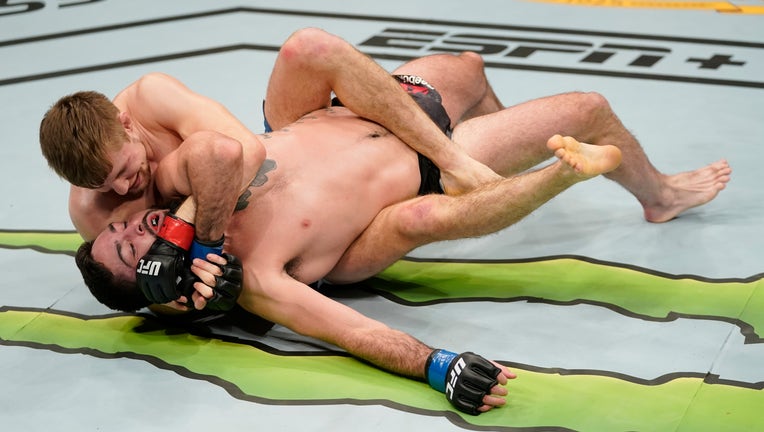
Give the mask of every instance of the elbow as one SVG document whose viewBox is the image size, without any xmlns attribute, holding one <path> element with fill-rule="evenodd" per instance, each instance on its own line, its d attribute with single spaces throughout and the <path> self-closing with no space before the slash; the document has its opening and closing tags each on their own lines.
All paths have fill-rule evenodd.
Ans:
<svg viewBox="0 0 764 432">
<path fill-rule="evenodd" d="M 193 142 L 197 144 L 194 147 L 193 152 L 197 158 L 221 165 L 241 164 L 243 157 L 243 149 L 240 142 L 226 135 L 211 131 L 196 132 Z"/>
<path fill-rule="evenodd" d="M 224 163 L 236 163 L 241 164 L 243 157 L 243 149 L 240 142 L 232 138 L 219 134 L 215 134 L 219 136 L 214 138 L 215 143 L 212 147 L 213 151 L 212 157 L 217 161 Z"/>
</svg>

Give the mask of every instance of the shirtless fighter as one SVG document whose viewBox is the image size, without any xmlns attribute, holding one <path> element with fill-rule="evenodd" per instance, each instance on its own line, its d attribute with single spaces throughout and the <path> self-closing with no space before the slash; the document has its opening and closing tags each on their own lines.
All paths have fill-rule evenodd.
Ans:
<svg viewBox="0 0 764 432">
<path fill-rule="evenodd" d="M 111 221 L 124 219 L 134 211 L 162 204 L 168 198 L 157 195 L 153 174 L 160 162 L 183 143 L 195 146 L 214 141 L 222 153 L 255 140 L 254 134 L 248 129 L 220 103 L 192 91 L 176 79 L 165 74 L 153 73 L 143 77 L 120 92 L 112 101 L 98 92 L 80 92 L 60 98 L 44 116 L 40 126 L 40 140 L 42 152 L 51 167 L 71 184 L 69 210 L 74 225 L 85 240 L 92 239 Z M 297 32 L 286 41 L 279 54 L 267 95 L 265 112 L 274 128 L 279 128 L 316 109 L 328 106 L 332 90 L 353 112 L 383 125 L 440 167 L 445 190 L 452 192 L 461 192 L 498 176 L 488 168 L 469 157 L 462 148 L 452 143 L 429 119 L 389 73 L 342 39 L 316 29 L 306 29 Z M 470 89 L 453 88 L 446 106 L 448 113 L 459 120 L 467 110 L 471 116 L 484 113 L 483 100 L 488 89 L 481 63 L 474 58 L 439 56 L 450 68 L 469 80 Z M 228 175 L 211 164 L 219 154 L 212 152 L 208 166 L 200 167 L 199 178 L 226 181 Z M 197 218 L 197 233 L 204 238 L 212 221 L 220 214 Z M 191 184 L 198 201 L 204 200 L 204 183 Z M 304 61 L 310 62 L 310 71 L 302 67 Z M 501 107 L 493 103 L 490 109 L 494 111 Z"/>
<path fill-rule="evenodd" d="M 306 284 L 325 277 L 331 281 L 350 282 L 372 275 L 413 248 L 434 241 L 484 235 L 512 224 L 569 186 L 618 167 L 622 153 L 614 146 L 593 146 L 557 136 L 547 143 L 561 160 L 543 169 L 485 185 L 458 197 L 430 194 L 400 202 L 403 198 L 415 195 L 419 186 L 417 157 L 413 151 L 379 126 L 356 117 L 342 107 L 311 113 L 298 123 L 267 138 L 267 159 L 275 169 L 260 173 L 247 189 L 242 210 L 235 212 L 225 232 L 225 251 L 241 258 L 243 273 L 243 289 L 237 303 L 244 309 L 307 336 L 327 341 L 366 361 L 399 374 L 426 380 L 434 388 L 443 392 L 458 409 L 475 415 L 505 403 L 507 379 L 515 378 L 511 372 L 472 353 L 459 354 L 431 348 L 411 336 L 386 326 L 318 293 Z M 156 235 L 170 218 L 161 210 L 139 212 L 124 223 L 113 223 L 92 243 L 85 243 L 77 255 L 77 261 L 94 295 L 108 304 L 131 292 L 134 302 L 142 298 L 135 282 L 138 263 L 155 243 Z M 207 260 L 195 259 L 192 270 L 204 283 L 196 282 L 193 303 L 199 309 L 216 294 L 211 287 L 219 284 L 226 261 L 209 254 Z M 395 245 L 397 257 L 387 247 L 381 257 L 375 241 L 384 232 L 386 245 Z M 183 204 L 173 219 L 191 218 L 196 210 Z M 95 276 L 113 273 L 120 287 Z"/>
<path fill-rule="evenodd" d="M 650 222 L 666 222 L 685 210 L 709 202 L 727 184 L 731 171 L 724 159 L 694 171 L 665 176 L 652 166 L 637 140 L 625 129 L 603 96 L 593 93 L 569 93 L 533 100 L 503 110 L 508 135 L 499 138 L 487 137 L 485 143 L 461 150 L 432 128 L 388 73 L 343 40 L 318 29 L 302 29 L 291 36 L 283 46 L 277 58 L 268 88 L 264 110 L 269 124 L 278 129 L 319 108 L 327 106 L 332 89 L 353 112 L 380 123 L 439 166 L 446 192 L 462 192 L 494 176 L 463 153 L 489 164 L 494 171 L 506 176 L 519 173 L 552 156 L 544 144 L 554 134 L 573 136 L 586 143 L 619 146 L 625 158 L 620 168 L 606 175 L 631 192 L 643 206 L 645 217 Z M 41 149 L 51 167 L 72 184 L 68 210 L 75 226 L 84 239 L 92 239 L 109 221 L 123 219 L 135 210 L 162 203 L 152 186 L 152 172 L 161 160 L 184 141 L 250 141 L 254 135 L 219 103 L 193 92 L 172 77 L 151 73 L 126 88 L 110 101 L 100 94 L 88 93 L 63 97 L 49 110 L 40 126 Z M 453 126 L 461 121 L 503 109 L 487 82 L 479 55 L 467 52 L 458 55 L 442 54 L 417 59 L 396 69 L 393 73 L 425 77 L 438 91 Z M 67 117 L 89 105 L 101 115 L 95 131 L 72 123 Z M 210 217 L 201 217 L 196 227 L 204 238 Z M 200 177 L 209 178 L 226 173 L 200 173 Z M 458 133 L 453 138 L 457 144 L 461 139 Z M 460 134 L 471 133 L 462 127 Z M 478 121 L 472 127 L 483 128 Z"/>
<path fill-rule="evenodd" d="M 409 217 L 398 218 L 399 214 L 384 211 L 380 216 L 379 221 L 388 219 L 388 223 L 377 223 L 373 225 L 377 229 L 368 231 L 368 233 L 376 232 L 376 240 L 370 235 L 365 235 L 362 237 L 363 241 L 354 242 L 350 249 L 353 251 L 362 251 L 355 255 L 348 253 L 334 268 L 330 275 L 335 281 L 352 280 L 356 280 L 364 275 L 369 275 L 386 266 L 386 264 L 398 258 L 410 249 L 407 245 L 412 244 L 410 240 L 415 237 L 420 243 L 431 241 L 438 238 L 439 229 L 446 225 L 436 224 L 423 229 L 422 224 L 426 225 L 432 222 L 441 220 L 436 217 L 429 221 L 411 219 L 415 216 L 422 216 L 422 213 L 405 213 L 401 216 L 409 216 Z M 538 142 L 537 137 L 533 134 L 517 135 L 522 135 L 521 139 L 514 141 L 513 139 L 501 138 L 501 134 L 511 130 L 506 127 L 507 124 L 512 124 L 514 120 L 510 121 L 503 120 L 496 120 L 500 117 L 493 117 L 489 119 L 482 117 L 468 123 L 464 122 L 462 128 L 457 128 L 454 132 L 454 136 L 465 136 L 465 145 L 474 153 L 486 158 L 485 160 L 489 160 L 493 168 L 503 173 L 516 170 L 523 165 L 527 165 L 531 161 L 539 158 L 546 159 L 550 154 L 548 149 L 544 147 L 543 151 L 533 151 L 526 157 L 513 158 L 511 154 L 500 150 L 511 148 L 515 144 L 521 144 L 525 143 L 532 144 Z M 596 135 L 601 138 L 601 142 L 619 135 L 614 133 L 609 133 L 611 127 L 621 125 L 612 113 L 604 100 L 596 95 L 591 95 L 573 94 L 566 98 L 571 105 L 574 100 L 581 102 L 581 106 L 577 107 L 572 105 L 567 108 L 571 118 L 569 120 L 570 124 L 576 124 L 573 113 L 584 112 L 588 114 L 599 112 L 600 116 L 594 116 L 598 121 L 594 123 L 595 128 L 601 128 Z M 696 177 L 702 177 L 705 187 L 699 192 L 698 190 L 690 191 L 694 193 L 695 198 L 690 200 L 684 199 L 678 206 L 676 201 L 677 193 L 670 194 L 672 206 L 671 211 L 676 213 L 689 207 L 700 204 L 712 198 L 723 186 L 729 174 L 728 167 L 719 165 L 727 165 L 720 162 L 701 170 L 691 173 Z M 628 170 L 622 170 L 620 174 L 618 173 L 619 169 L 612 171 L 612 178 L 620 182 L 629 189 L 631 184 L 636 180 L 643 180 L 633 176 L 633 172 L 638 166 L 641 170 L 645 166 L 646 158 L 639 148 L 635 141 L 630 141 L 626 140 L 625 142 L 628 155 L 639 157 L 632 159 L 631 166 L 633 167 Z M 666 187 L 665 180 L 669 177 L 658 174 L 657 178 L 639 190 L 641 196 L 646 197 L 652 196 L 657 199 L 659 195 L 665 195 Z M 297 66 L 297 69 L 304 73 L 307 69 L 303 61 L 299 60 L 300 56 L 279 55 L 279 60 L 288 65 Z M 156 183 L 161 190 L 161 184 L 173 184 L 177 180 L 171 171 L 163 177 L 158 174 L 160 170 L 157 170 Z M 193 195 L 200 199 L 201 194 L 195 193 L 193 185 L 190 182 L 177 188 L 176 193 L 179 195 Z M 283 123 L 285 116 L 273 115 L 274 111 L 268 109 L 273 104 L 266 104 L 266 114 L 273 125 L 277 125 Z M 317 47 L 307 42 L 302 38 L 298 37 L 294 40 L 301 43 L 290 44 L 291 48 L 307 46 L 317 50 Z M 245 158 L 248 160 L 254 160 L 257 166 L 257 161 L 262 162 L 264 155 L 257 151 L 253 151 L 256 156 Z M 501 132 L 496 132 L 496 128 L 490 128 L 492 122 L 494 124 L 499 123 L 505 125 Z M 395 224 L 407 223 L 407 226 L 397 228 L 399 232 L 405 233 L 405 235 L 396 235 L 395 230 Z M 221 236 L 225 225 L 217 221 L 215 227 Z M 139 176 L 135 177 L 126 177 L 134 180 L 129 184 L 145 181 Z M 200 153 L 209 159 L 213 159 L 217 152 L 217 150 L 209 154 Z M 200 183 L 205 183 L 204 179 L 217 178 L 213 176 L 211 177 L 197 176 Z M 465 129 L 468 126 L 473 129 L 474 133 L 469 133 L 473 138 L 472 142 L 467 135 L 469 128 Z M 368 248 L 373 245 L 374 247 L 374 253 L 364 255 L 364 251 L 368 252 Z M 452 225 L 458 221 L 461 216 L 457 214 L 455 218 L 451 221 Z M 464 116 L 450 114 L 452 119 L 458 119 Z M 315 52 L 310 52 L 309 58 L 316 58 Z M 682 192 L 681 188 L 674 187 L 673 192 Z M 564 122 L 558 127 L 569 127 L 568 123 Z M 271 88 L 276 88 L 272 81 L 269 87 L 269 96 Z M 198 214 L 197 215 L 197 228 L 204 225 L 199 223 Z M 685 192 L 682 197 L 686 198 L 692 194 Z M 523 113 L 523 110 L 513 111 L 519 115 Z M 393 226 L 393 231 L 387 231 L 391 223 Z M 579 125 L 572 128 L 582 129 L 584 125 Z M 113 176 L 115 179 L 122 174 L 118 172 Z M 686 182 L 673 182 L 676 183 L 683 183 L 682 187 L 690 183 Z M 137 133 L 138 141 L 144 137 Z M 411 229 L 415 229 L 414 233 L 420 237 L 413 236 Z M 282 269 L 296 264 L 294 262 L 288 266 L 282 266 Z M 237 172 L 235 171 L 224 171 L 228 174 Z M 529 105 L 527 113 L 533 111 Z M 186 138 L 184 146 L 191 140 Z M 370 138 L 380 138 L 377 136 L 369 135 Z M 290 50 L 282 50 L 288 55 Z M 494 131 L 493 136 L 486 131 Z M 227 155 L 217 155 L 224 159 Z M 391 218 L 390 214 L 396 214 L 395 218 Z M 308 80 L 297 81 L 300 82 L 311 82 Z M 166 163 L 172 165 L 172 159 Z M 444 95 L 444 105 L 447 106 L 445 97 Z M 334 132 L 342 132 L 342 128 Z M 217 197 L 213 193 L 209 197 Z M 205 302 L 197 298 L 195 301 Z M 212 238 L 220 238 L 222 237 L 209 236 Z M 358 178 L 365 179 L 367 178 L 362 176 Z M 210 133 L 215 138 L 216 134 Z M 480 137 L 480 139 L 474 139 L 474 137 Z M 632 142 L 637 146 L 635 147 L 631 144 Z M 199 149 L 204 148 L 200 144 Z M 194 148 L 194 146 L 188 146 L 188 148 Z M 211 164 L 219 167 L 219 164 Z M 647 177 L 651 177 L 648 171 Z M 682 178 L 688 178 L 685 174 Z M 518 182 L 518 186 L 524 184 Z M 217 220 L 214 217 L 209 220 Z M 268 168 L 267 164 L 262 166 Z M 606 172 L 610 170 L 604 170 L 601 172 Z M 699 173 L 703 174 L 700 176 L 696 175 Z M 512 110 L 512 107 L 505 112 Z M 380 133 L 387 133 L 385 130 Z M 324 96 L 328 99 L 328 94 Z M 560 118 L 555 118 L 556 122 Z M 409 131 L 407 133 L 411 134 L 413 132 Z M 482 144 L 487 144 L 487 146 L 482 146 Z M 302 37 L 306 34 L 301 33 Z M 615 123 L 611 120 L 616 119 Z M 611 147 L 604 146 L 606 149 Z M 449 160 L 448 156 L 444 159 Z M 590 108 L 588 110 L 581 108 Z M 468 114 L 463 117 L 469 117 Z M 353 256 L 357 258 L 348 258 Z M 275 78 L 277 82 L 279 78 Z M 178 162 L 177 158 L 174 162 Z M 246 171 L 245 167 L 242 171 Z M 117 184 L 116 180 L 113 184 Z M 288 88 L 286 92 L 288 95 Z M 270 100 L 274 99 L 269 97 Z M 432 199 L 436 198 L 427 197 Z M 111 190 L 117 190 L 113 188 Z"/>
</svg>

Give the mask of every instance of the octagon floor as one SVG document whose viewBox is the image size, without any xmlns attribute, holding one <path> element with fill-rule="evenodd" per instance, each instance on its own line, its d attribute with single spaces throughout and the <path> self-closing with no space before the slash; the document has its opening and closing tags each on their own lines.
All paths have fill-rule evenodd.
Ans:
<svg viewBox="0 0 764 432">
<path fill-rule="evenodd" d="M 691 2 L 542 0 L 345 2 L 296 0 L 276 6 L 267 1 L 46 1 L 2 2 L 0 13 L 1 172 L 0 255 L 5 276 L 0 293 L 0 425 L 6 431 L 91 430 L 124 431 L 178 430 L 361 431 L 417 430 L 736 431 L 764 430 L 764 293 L 762 257 L 756 251 L 764 238 L 764 194 L 759 156 L 764 157 L 764 4 L 761 0 Z M 37 132 L 42 113 L 61 95 L 92 88 L 111 96 L 146 72 L 160 71 L 175 75 L 193 89 L 219 100 L 255 131 L 262 131 L 261 101 L 278 46 L 295 30 L 308 26 L 324 28 L 350 41 L 390 70 L 405 60 L 449 47 L 484 51 L 489 79 L 505 106 L 565 91 L 595 91 L 605 95 L 626 126 L 637 136 L 654 165 L 666 173 L 684 172 L 723 158 L 734 168 L 731 183 L 715 200 L 663 225 L 644 222 L 639 203 L 618 185 L 600 178 L 570 189 L 517 225 L 485 238 L 424 246 L 368 283 L 327 293 L 342 302 L 433 345 L 457 351 L 471 350 L 504 362 L 519 374 L 506 407 L 475 417 L 458 414 L 426 384 L 397 377 L 347 357 L 339 350 L 242 316 L 172 327 L 147 313 L 116 315 L 90 298 L 71 257 L 79 242 L 66 213 L 68 186 L 48 168 L 39 151 Z"/>
</svg>

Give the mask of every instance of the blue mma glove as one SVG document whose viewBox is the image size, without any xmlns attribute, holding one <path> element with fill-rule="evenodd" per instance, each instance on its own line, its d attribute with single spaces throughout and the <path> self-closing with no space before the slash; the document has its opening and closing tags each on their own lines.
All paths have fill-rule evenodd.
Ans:
<svg viewBox="0 0 764 432">
<path fill-rule="evenodd" d="M 212 253 L 218 255 L 222 255 L 224 241 L 224 237 L 219 240 L 211 242 L 203 241 L 195 238 L 191 244 L 189 252 L 189 261 L 192 262 L 196 258 L 206 259 L 207 254 Z"/>
<path fill-rule="evenodd" d="M 144 296 L 154 304 L 163 304 L 177 299 L 182 295 L 189 297 L 193 290 L 193 284 L 197 279 L 187 264 L 186 255 L 193 239 L 195 231 L 194 226 L 172 214 L 167 214 L 157 234 L 157 238 L 147 253 L 139 260 L 136 270 L 136 282 Z"/>
<path fill-rule="evenodd" d="M 483 397 L 491 392 L 491 388 L 498 384 L 498 375 L 501 370 L 488 360 L 471 352 L 459 354 L 444 350 L 434 350 L 428 358 L 425 368 L 425 377 L 432 388 L 444 393 L 451 404 L 459 410 L 474 415 L 481 414 L 477 409 L 483 405 Z"/>
<path fill-rule="evenodd" d="M 236 302 L 242 290 L 242 265 L 239 259 L 233 255 L 225 253 L 221 255 L 228 263 L 224 265 L 218 265 L 222 270 L 223 275 L 215 277 L 216 284 L 213 288 L 214 294 L 212 298 L 208 299 L 206 309 L 218 311 L 230 311 L 236 304 Z"/>
</svg>

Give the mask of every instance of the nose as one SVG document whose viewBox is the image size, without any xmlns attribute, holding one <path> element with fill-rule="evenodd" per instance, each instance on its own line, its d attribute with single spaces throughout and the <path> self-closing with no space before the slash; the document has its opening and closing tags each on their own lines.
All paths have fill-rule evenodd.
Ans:
<svg viewBox="0 0 764 432">
<path fill-rule="evenodd" d="M 128 179 L 121 178 L 114 181 L 112 185 L 112 189 L 119 195 L 124 195 L 128 192 L 130 184 Z"/>
<path fill-rule="evenodd" d="M 140 223 L 129 224 L 125 231 L 125 236 L 132 239 L 139 238 L 146 234 L 146 230 L 144 226 Z"/>
</svg>

